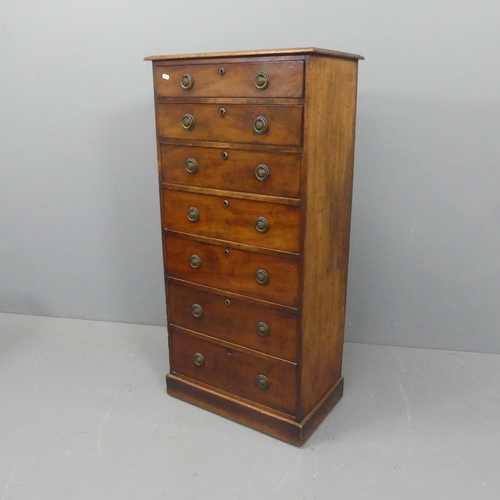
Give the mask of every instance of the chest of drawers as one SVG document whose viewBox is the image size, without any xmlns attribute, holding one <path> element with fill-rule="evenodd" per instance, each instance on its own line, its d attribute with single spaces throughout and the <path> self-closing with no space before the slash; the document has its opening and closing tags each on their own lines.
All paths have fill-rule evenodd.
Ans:
<svg viewBox="0 0 500 500">
<path fill-rule="evenodd" d="M 342 396 L 343 380 L 341 375 L 351 206 L 358 60 L 360 56 L 320 49 L 300 49 L 147 57 L 153 64 L 160 193 L 169 340 L 170 372 L 167 376 L 167 393 L 296 445 L 302 445 Z"/>
</svg>

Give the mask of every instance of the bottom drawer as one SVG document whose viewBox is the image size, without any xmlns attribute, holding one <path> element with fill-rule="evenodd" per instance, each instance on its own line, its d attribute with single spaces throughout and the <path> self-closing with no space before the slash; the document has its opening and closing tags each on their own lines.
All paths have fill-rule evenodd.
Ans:
<svg viewBox="0 0 500 500">
<path fill-rule="evenodd" d="M 170 337 L 171 353 L 171 371 L 181 374 L 215 387 L 289 414 L 293 414 L 295 410 L 296 392 L 296 366 L 292 363 L 277 360 L 270 361 L 244 353 L 234 349 L 228 349 L 220 345 L 181 333 L 172 328 Z"/>
</svg>

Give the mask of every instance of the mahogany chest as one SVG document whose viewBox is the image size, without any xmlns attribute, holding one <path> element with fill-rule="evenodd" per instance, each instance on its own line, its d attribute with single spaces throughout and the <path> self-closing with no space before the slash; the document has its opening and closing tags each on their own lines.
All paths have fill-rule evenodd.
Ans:
<svg viewBox="0 0 500 500">
<path fill-rule="evenodd" d="M 301 446 L 342 396 L 342 361 L 352 190 L 358 59 L 362 56 L 320 49 L 298 49 L 147 57 L 153 67 L 161 210 L 169 340 L 170 372 L 167 376 L 167 391 L 171 395 L 291 443 Z"/>
</svg>

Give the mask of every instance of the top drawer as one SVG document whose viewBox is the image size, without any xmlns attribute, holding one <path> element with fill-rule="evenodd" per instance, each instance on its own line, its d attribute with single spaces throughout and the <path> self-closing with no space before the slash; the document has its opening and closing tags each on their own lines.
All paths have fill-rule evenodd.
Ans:
<svg viewBox="0 0 500 500">
<path fill-rule="evenodd" d="M 304 65 L 303 61 L 286 61 L 282 62 L 258 62 L 175 65 L 154 65 L 154 83 L 157 96 L 162 97 L 283 97 L 299 98 L 303 96 L 303 81 Z"/>
</svg>

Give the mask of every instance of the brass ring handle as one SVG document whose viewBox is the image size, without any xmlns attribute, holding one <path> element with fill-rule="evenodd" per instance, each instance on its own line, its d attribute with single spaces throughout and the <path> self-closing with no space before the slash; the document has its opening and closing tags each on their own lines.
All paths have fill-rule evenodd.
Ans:
<svg viewBox="0 0 500 500">
<path fill-rule="evenodd" d="M 192 74 L 188 73 L 184 73 L 181 78 L 181 82 L 180 82 L 182 89 L 186 90 L 190 90 L 193 87 L 194 83 L 194 78 Z"/>
<path fill-rule="evenodd" d="M 204 312 L 202 306 L 198 304 L 193 304 L 191 308 L 192 312 L 192 314 L 195 318 L 199 318 L 202 317 Z"/>
<path fill-rule="evenodd" d="M 200 353 L 195 353 L 194 356 L 194 364 L 198 366 L 203 366 L 205 362 L 205 360 L 204 356 Z"/>
<path fill-rule="evenodd" d="M 264 164 L 260 164 L 256 166 L 254 171 L 256 179 L 261 182 L 264 182 L 268 180 L 270 176 L 270 170 L 268 166 Z"/>
<path fill-rule="evenodd" d="M 267 132 L 269 125 L 267 119 L 263 116 L 257 116 L 253 121 L 253 129 L 255 133 L 261 135 Z"/>
<path fill-rule="evenodd" d="M 260 268 L 256 270 L 254 275 L 257 282 L 261 285 L 267 285 L 269 281 L 269 273 L 265 270 L 261 268 Z"/>
<path fill-rule="evenodd" d="M 255 87 L 259 90 L 264 90 L 268 87 L 270 82 L 270 78 L 268 74 L 264 71 L 260 71 L 255 75 L 254 79 L 254 83 Z"/>
<path fill-rule="evenodd" d="M 201 268 L 202 262 L 200 258 L 200 257 L 194 254 L 192 254 L 189 258 L 189 262 L 192 268 L 193 267 L 195 269 Z"/>
<path fill-rule="evenodd" d="M 262 337 L 265 337 L 269 335 L 270 333 L 270 329 L 268 324 L 264 322 L 261 321 L 256 323 L 256 330 L 258 335 Z"/>
<path fill-rule="evenodd" d="M 264 217 L 261 216 L 256 219 L 254 224 L 257 231 L 262 234 L 267 233 L 270 227 L 269 221 Z"/>
<path fill-rule="evenodd" d="M 197 208 L 192 206 L 188 208 L 187 213 L 188 220 L 192 222 L 196 222 L 199 221 L 200 217 L 200 213 L 198 209 Z"/>
<path fill-rule="evenodd" d="M 192 174 L 196 174 L 198 171 L 198 164 L 195 158 L 188 158 L 185 162 L 185 167 L 188 173 Z"/>
<path fill-rule="evenodd" d="M 182 122 L 182 127 L 186 130 L 191 130 L 194 126 L 195 122 L 194 117 L 190 114 L 186 114 L 182 117 L 181 124 Z"/>
<path fill-rule="evenodd" d="M 262 374 L 258 374 L 256 378 L 257 385 L 260 389 L 267 390 L 269 389 L 270 382 L 266 376 Z"/>
</svg>

